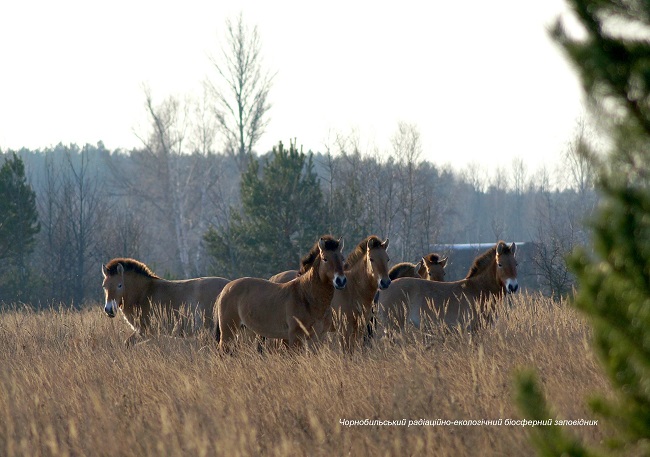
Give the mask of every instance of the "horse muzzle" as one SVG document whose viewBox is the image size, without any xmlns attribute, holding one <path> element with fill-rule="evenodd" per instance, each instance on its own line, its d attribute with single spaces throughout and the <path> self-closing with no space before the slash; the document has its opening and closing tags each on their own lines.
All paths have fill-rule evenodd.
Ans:
<svg viewBox="0 0 650 457">
<path fill-rule="evenodd" d="M 508 279 L 505 281 L 505 285 L 507 293 L 509 294 L 517 292 L 519 288 L 518 283 L 516 279 Z"/>
<path fill-rule="evenodd" d="M 344 289 L 347 283 L 347 279 L 346 276 L 335 275 L 333 282 L 336 289 Z"/>
<path fill-rule="evenodd" d="M 117 304 L 115 300 L 111 300 L 111 301 L 106 302 L 104 309 L 105 313 L 111 318 L 115 317 L 117 313 Z"/>
<path fill-rule="evenodd" d="M 378 287 L 380 290 L 384 290 L 388 288 L 389 287 L 391 283 L 391 279 L 390 278 L 386 278 L 384 279 L 380 279 L 378 282 Z"/>
</svg>

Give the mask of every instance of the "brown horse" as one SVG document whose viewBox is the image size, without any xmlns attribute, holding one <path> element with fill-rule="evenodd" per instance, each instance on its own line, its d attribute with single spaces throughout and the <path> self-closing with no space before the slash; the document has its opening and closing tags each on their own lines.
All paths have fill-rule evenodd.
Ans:
<svg viewBox="0 0 650 457">
<path fill-rule="evenodd" d="M 124 342 L 128 345 L 133 344 L 139 335 L 145 335 L 157 306 L 167 318 L 178 318 L 186 311 L 192 313 L 194 329 L 202 328 L 213 329 L 213 304 L 220 292 L 229 280 L 218 277 L 207 277 L 172 281 L 163 279 L 157 276 L 144 264 L 136 260 L 127 258 L 115 258 L 106 265 L 102 265 L 103 283 L 105 298 L 104 312 L 113 319 L 121 309 L 124 317 L 135 332 Z"/>
<path fill-rule="evenodd" d="M 402 278 L 395 280 L 389 290 L 379 292 L 378 301 L 379 320 L 386 326 L 394 319 L 402 326 L 409 321 L 419 328 L 423 314 L 434 322 L 442 322 L 451 327 L 459 326 L 473 330 L 492 319 L 496 306 L 496 300 L 506 294 L 518 291 L 517 272 L 517 263 L 515 258 L 516 244 L 508 245 L 500 240 L 495 246 L 476 258 L 466 278 L 460 281 L 448 282 L 437 282 L 414 278 Z M 407 315 L 402 314 L 406 308 Z"/>
<path fill-rule="evenodd" d="M 387 252 L 389 240 L 382 241 L 378 237 L 373 235 L 364 239 L 346 259 L 345 272 L 349 282 L 344 290 L 335 290 L 332 302 L 333 321 L 329 325 L 330 331 L 338 331 L 342 336 L 342 342 L 344 349 L 351 350 L 354 344 L 365 331 L 366 325 L 370 320 L 372 313 L 373 299 L 378 288 L 384 290 L 390 286 L 391 280 L 388 274 L 388 266 L 389 258 Z"/>
<path fill-rule="evenodd" d="M 301 273 L 297 279 L 282 284 L 274 283 L 264 279 L 247 277 L 234 280 L 225 286 L 216 303 L 215 310 L 218 317 L 217 337 L 222 350 L 228 350 L 231 342 L 242 325 L 262 337 L 282 339 L 291 347 L 295 347 L 303 340 L 321 336 L 319 330 L 324 329 L 323 321 L 330 310 L 332 297 L 335 289 L 345 288 L 347 280 L 344 272 L 342 250 L 343 244 L 329 236 L 323 236 L 314 246 L 306 257 L 312 267 Z"/>
<path fill-rule="evenodd" d="M 408 262 L 404 262 L 397 264 L 390 269 L 389 274 L 391 281 L 403 277 L 413 277 L 431 280 L 434 281 L 443 281 L 446 274 L 444 270 L 447 262 L 447 257 L 441 259 L 439 254 L 435 253 L 430 253 L 423 257 L 415 264 Z"/>
</svg>

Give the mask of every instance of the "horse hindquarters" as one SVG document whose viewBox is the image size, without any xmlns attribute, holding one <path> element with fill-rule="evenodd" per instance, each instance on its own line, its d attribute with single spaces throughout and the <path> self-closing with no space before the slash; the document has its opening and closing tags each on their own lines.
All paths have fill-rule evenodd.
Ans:
<svg viewBox="0 0 650 457">
<path fill-rule="evenodd" d="M 220 348 L 227 350 L 230 343 L 234 338 L 241 324 L 236 297 L 231 296 L 229 289 L 224 289 L 217 300 L 216 308 L 218 317 L 216 327 L 216 335 L 218 339 Z"/>
</svg>

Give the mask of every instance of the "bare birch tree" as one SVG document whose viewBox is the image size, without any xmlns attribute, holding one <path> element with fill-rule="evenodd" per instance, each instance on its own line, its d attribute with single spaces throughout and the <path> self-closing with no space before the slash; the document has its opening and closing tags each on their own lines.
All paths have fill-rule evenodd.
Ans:
<svg viewBox="0 0 650 457">
<path fill-rule="evenodd" d="M 186 113 L 178 100 L 172 97 L 167 98 L 160 106 L 154 106 L 150 92 L 147 92 L 146 105 L 152 123 L 153 131 L 148 140 L 143 142 L 149 153 L 158 158 L 159 162 L 161 193 L 164 209 L 172 226 L 176 241 L 177 252 L 184 277 L 191 277 L 187 229 L 185 224 L 186 212 L 187 186 L 191 173 L 181 173 L 179 157 L 183 150 L 186 131 L 185 117 Z"/>
<path fill-rule="evenodd" d="M 491 222 L 492 235 L 495 240 L 501 239 L 507 237 L 506 233 L 509 229 L 506 219 L 506 198 L 509 185 L 508 173 L 503 166 L 497 166 L 494 171 L 488 189 L 489 201 L 491 213 L 488 218 Z"/>
<path fill-rule="evenodd" d="M 128 196 L 137 198 L 153 211 L 154 219 L 160 222 L 149 227 L 154 237 L 174 241 L 164 244 L 169 253 L 163 263 L 169 271 L 187 277 L 193 276 L 190 259 L 191 242 L 189 238 L 191 229 L 190 207 L 191 193 L 195 170 L 202 165 L 195 160 L 181 160 L 190 127 L 189 116 L 190 104 L 171 96 L 159 104 L 155 104 L 150 89 L 144 87 L 145 106 L 150 123 L 150 130 L 144 134 L 135 133 L 144 145 L 142 150 L 132 151 L 131 156 L 133 166 L 127 170 L 117 167 L 114 161 L 108 161 L 114 180 L 112 191 L 114 196 Z"/>
<path fill-rule="evenodd" d="M 564 151 L 563 158 L 564 168 L 567 174 L 567 185 L 575 188 L 580 197 L 584 197 L 594 186 L 596 174 L 596 163 L 591 153 L 592 149 L 591 144 L 594 136 L 589 132 L 585 119 L 580 119 L 577 122 L 574 134 Z"/>
<path fill-rule="evenodd" d="M 523 223 L 525 219 L 525 207 L 524 203 L 526 195 L 527 185 L 527 168 L 523 158 L 514 158 L 511 169 L 512 173 L 512 188 L 514 200 L 514 204 L 512 218 L 512 229 L 509 234 L 510 236 L 514 237 L 518 240 L 524 239 L 523 234 L 524 230 Z"/>
<path fill-rule="evenodd" d="M 271 105 L 268 99 L 275 74 L 265 69 L 263 63 L 260 37 L 256 26 L 248 27 L 241 14 L 234 20 L 226 19 L 226 30 L 219 57 L 211 56 L 210 60 L 216 72 L 216 77 L 206 79 L 205 84 L 215 99 L 215 114 L 220 130 L 224 137 L 226 153 L 235 157 L 241 172 L 245 170 L 254 146 L 261 138 L 269 121 L 268 115 Z"/>
<path fill-rule="evenodd" d="M 422 151 L 420 133 L 416 126 L 403 122 L 399 122 L 397 131 L 391 139 L 393 154 L 397 160 L 397 167 L 399 179 L 401 186 L 399 199 L 401 205 L 402 223 L 400 229 L 401 258 L 409 259 L 417 255 L 414 244 L 415 238 L 414 232 L 417 228 L 415 223 L 417 215 L 418 188 L 417 173 Z"/>
</svg>

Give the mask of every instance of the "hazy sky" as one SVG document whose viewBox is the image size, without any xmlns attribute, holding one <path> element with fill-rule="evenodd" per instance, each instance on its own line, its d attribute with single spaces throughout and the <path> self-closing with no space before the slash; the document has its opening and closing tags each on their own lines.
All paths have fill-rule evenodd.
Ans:
<svg viewBox="0 0 650 457">
<path fill-rule="evenodd" d="M 43 148 L 62 142 L 81 145 L 102 140 L 109 149 L 138 147 L 140 143 L 134 132 L 148 132 L 142 85 L 148 83 L 156 102 L 170 95 L 182 97 L 200 91 L 202 81 L 211 70 L 207 54 L 218 54 L 226 17 L 234 17 L 241 11 L 247 23 L 258 26 L 266 66 L 277 73 L 271 95 L 271 123 L 256 151 L 265 152 L 274 144 L 294 138 L 307 149 L 322 151 L 337 133 L 357 132 L 363 146 L 387 153 L 399 121 L 416 125 L 422 135 L 423 157 L 439 165 L 448 163 L 460 168 L 473 162 L 486 167 L 507 166 L 516 156 L 525 160 L 531 172 L 544 162 L 552 166 L 571 137 L 577 119 L 582 115 L 582 95 L 574 72 L 548 36 L 545 28 L 567 8 L 561 0 L 470 2 L 422 1 L 381 2 L 355 1 L 306 2 L 302 1 L 121 1 L 103 2 L 62 0 L 3 2 L 0 8 L 0 149 Z"/>
</svg>

